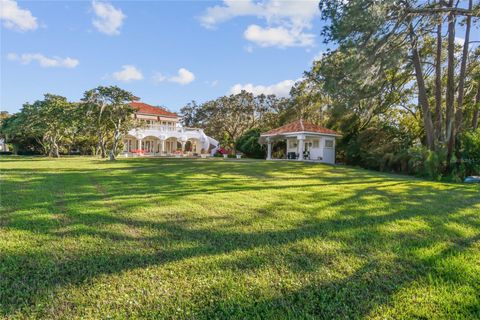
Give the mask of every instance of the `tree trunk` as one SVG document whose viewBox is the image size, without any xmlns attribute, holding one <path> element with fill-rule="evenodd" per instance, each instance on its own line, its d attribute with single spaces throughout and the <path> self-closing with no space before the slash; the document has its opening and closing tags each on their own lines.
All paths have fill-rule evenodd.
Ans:
<svg viewBox="0 0 480 320">
<path fill-rule="evenodd" d="M 56 141 L 55 141 L 53 145 L 53 149 L 54 157 L 58 158 L 60 157 L 59 152 L 59 147 Z"/>
<path fill-rule="evenodd" d="M 410 33 L 412 48 L 412 58 L 416 76 L 418 89 L 418 102 L 422 110 L 423 116 L 424 127 L 426 138 L 427 147 L 431 150 L 435 150 L 434 129 L 429 106 L 424 79 L 420 58 L 415 37 L 413 33 L 413 28 L 411 25 L 411 35 Z"/>
<path fill-rule="evenodd" d="M 461 64 L 459 78 L 458 92 L 457 101 L 457 107 L 455 117 L 455 124 L 456 128 L 455 133 L 458 137 L 462 130 L 463 114 L 464 89 L 466 73 L 466 68 L 468 57 L 469 43 L 471 24 L 471 16 L 467 16 L 466 21 L 466 27 Z M 473 1 L 469 0 L 469 10 L 472 10 Z"/>
<path fill-rule="evenodd" d="M 115 157 L 114 149 L 113 149 L 111 150 L 110 151 L 109 156 L 109 160 L 112 161 L 116 160 L 116 155 Z"/>
<path fill-rule="evenodd" d="M 448 16 L 448 55 L 447 78 L 446 105 L 446 128 L 445 130 L 447 146 L 447 167 L 450 168 L 451 157 L 455 148 L 455 118 L 454 120 L 455 112 L 454 108 L 455 88 L 455 44 L 455 23 L 456 19 L 454 13 L 450 12 Z"/>
<path fill-rule="evenodd" d="M 436 61 L 435 70 L 436 68 L 435 81 L 435 136 L 437 142 L 443 141 L 442 118 L 443 118 L 442 111 L 442 73 L 441 75 L 442 67 L 441 68 L 442 61 L 441 54 L 442 56 L 442 25 L 441 19 L 437 26 L 437 40 Z"/>
<path fill-rule="evenodd" d="M 477 85 L 477 90 L 474 108 L 474 112 L 473 116 L 472 123 L 473 130 L 477 130 L 479 121 L 480 105 L 480 80 Z"/>
<path fill-rule="evenodd" d="M 48 142 L 49 147 L 48 152 L 48 156 L 51 157 L 59 158 L 59 149 L 57 141 L 54 138 L 50 137 L 52 138 L 48 138 L 49 144 Z"/>
<path fill-rule="evenodd" d="M 103 160 L 104 157 L 105 159 L 107 155 L 106 148 L 106 144 L 103 137 L 100 137 L 99 144 L 100 155 Z"/>
<path fill-rule="evenodd" d="M 60 157 L 59 152 L 59 148 L 57 138 L 56 136 L 55 136 L 51 138 L 52 146 L 52 151 L 53 155 L 55 158 L 59 158 Z"/>
<path fill-rule="evenodd" d="M 116 127 L 114 133 L 112 147 L 109 154 L 109 160 L 111 161 L 116 160 L 117 150 L 121 136 L 122 136 L 120 130 L 121 126 L 121 122 L 119 119 L 117 123 L 116 122 Z"/>
</svg>

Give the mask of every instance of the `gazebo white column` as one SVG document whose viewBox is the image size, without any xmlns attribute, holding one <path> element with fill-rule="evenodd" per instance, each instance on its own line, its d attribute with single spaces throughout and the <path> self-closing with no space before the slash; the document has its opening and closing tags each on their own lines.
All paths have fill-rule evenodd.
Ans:
<svg viewBox="0 0 480 320">
<path fill-rule="evenodd" d="M 272 158 L 271 159 L 272 147 L 272 143 L 270 137 L 268 137 L 267 140 L 267 156 L 266 160 L 271 160 Z"/>
<path fill-rule="evenodd" d="M 161 141 L 161 149 L 160 153 L 162 154 L 166 153 L 165 145 L 165 141 L 163 138 Z"/>
<path fill-rule="evenodd" d="M 298 149 L 299 155 L 298 160 L 304 160 L 304 145 L 305 135 L 299 135 L 297 136 L 298 144 Z"/>
<path fill-rule="evenodd" d="M 142 150 L 143 149 L 142 146 L 142 140 L 141 138 L 137 139 L 138 145 L 137 151 L 138 150 Z"/>
</svg>

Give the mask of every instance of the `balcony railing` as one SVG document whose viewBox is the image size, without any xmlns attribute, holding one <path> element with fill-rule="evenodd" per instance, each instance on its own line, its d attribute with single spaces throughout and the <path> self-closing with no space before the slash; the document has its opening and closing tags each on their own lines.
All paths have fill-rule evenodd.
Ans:
<svg viewBox="0 0 480 320">
<path fill-rule="evenodd" d="M 137 130 L 154 130 L 162 132 L 177 132 L 182 133 L 190 131 L 195 131 L 202 130 L 197 128 L 178 127 L 163 125 L 148 125 L 141 127 L 137 128 Z"/>
</svg>

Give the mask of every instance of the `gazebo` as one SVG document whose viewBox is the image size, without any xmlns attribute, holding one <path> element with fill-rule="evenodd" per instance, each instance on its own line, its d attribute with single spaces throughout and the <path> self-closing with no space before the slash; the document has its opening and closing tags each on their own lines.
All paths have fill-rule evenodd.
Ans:
<svg viewBox="0 0 480 320">
<path fill-rule="evenodd" d="M 272 143 L 279 141 L 286 141 L 287 147 L 286 154 L 288 159 L 305 160 L 309 160 L 334 164 L 335 162 L 335 139 L 342 136 L 338 132 L 319 126 L 303 120 L 299 120 L 261 134 L 259 140 L 259 144 L 267 144 L 267 160 L 272 160 Z"/>
</svg>

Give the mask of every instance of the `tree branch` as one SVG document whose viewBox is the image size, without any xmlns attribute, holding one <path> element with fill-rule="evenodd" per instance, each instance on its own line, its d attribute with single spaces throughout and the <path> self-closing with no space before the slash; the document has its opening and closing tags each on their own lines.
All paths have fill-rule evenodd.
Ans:
<svg viewBox="0 0 480 320">
<path fill-rule="evenodd" d="M 480 12 L 477 10 L 471 10 L 462 8 L 448 7 L 438 7 L 434 8 L 409 8 L 405 9 L 406 12 L 412 14 L 429 14 L 448 13 L 452 13 L 458 15 L 467 16 L 480 17 Z"/>
</svg>

